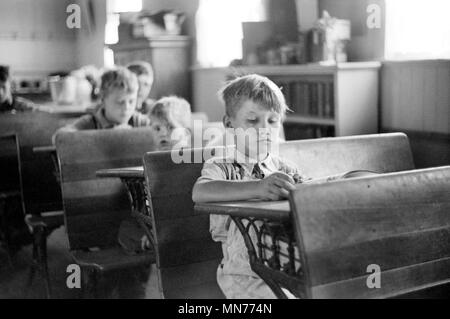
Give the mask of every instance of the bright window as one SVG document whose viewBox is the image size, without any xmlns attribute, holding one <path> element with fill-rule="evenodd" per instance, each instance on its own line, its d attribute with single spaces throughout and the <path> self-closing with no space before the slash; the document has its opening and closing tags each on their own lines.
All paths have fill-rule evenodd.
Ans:
<svg viewBox="0 0 450 319">
<path fill-rule="evenodd" d="M 107 0 L 108 13 L 109 12 L 115 13 L 128 12 L 140 12 L 142 9 L 142 0 Z"/>
<path fill-rule="evenodd" d="M 105 29 L 105 44 L 108 45 L 114 44 L 119 41 L 118 32 L 118 27 L 120 23 L 120 13 L 125 12 L 140 12 L 142 9 L 142 0 L 107 0 L 107 19 Z M 105 66 L 110 67 L 114 64 L 114 56 L 113 51 L 109 48 L 105 46 L 104 53 L 104 62 Z"/>
<path fill-rule="evenodd" d="M 199 4 L 199 8 L 196 15 L 197 49 L 197 56 L 199 64 L 206 67 L 227 66 L 231 60 L 242 58 L 242 22 L 258 21 L 262 21 L 266 20 L 265 0 L 200 0 Z"/>
<path fill-rule="evenodd" d="M 450 12 L 450 0 L 386 0 L 386 38 L 385 55 L 386 59 L 435 59 L 450 58 L 450 25 L 449 18 Z"/>
</svg>

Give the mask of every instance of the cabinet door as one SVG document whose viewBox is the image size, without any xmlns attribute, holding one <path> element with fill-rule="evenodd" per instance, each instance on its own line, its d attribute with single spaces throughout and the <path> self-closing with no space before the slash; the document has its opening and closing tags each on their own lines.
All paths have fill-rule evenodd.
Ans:
<svg viewBox="0 0 450 319">
<path fill-rule="evenodd" d="M 155 83 L 152 93 L 158 96 L 162 96 L 174 94 L 190 100 L 190 78 L 189 74 L 190 58 L 188 53 L 189 47 L 184 46 L 182 47 L 157 47 L 152 50 L 152 58 L 155 75 Z"/>
<path fill-rule="evenodd" d="M 161 47 L 138 49 L 123 51 L 115 51 L 114 55 L 115 65 L 125 65 L 134 61 L 144 61 L 148 62 L 152 65 L 154 72 L 154 81 L 150 96 L 152 98 L 157 99 L 163 96 L 172 95 L 177 95 L 187 99 L 189 101 L 191 100 L 190 91 L 190 82 L 189 69 L 190 63 L 189 50 L 189 46 L 174 47 Z"/>
<path fill-rule="evenodd" d="M 126 65 L 132 62 L 137 61 L 145 61 L 150 63 L 153 64 L 151 58 L 151 53 L 149 49 L 138 49 L 136 50 L 122 51 L 118 51 L 114 52 L 114 60 L 116 65 Z"/>
</svg>

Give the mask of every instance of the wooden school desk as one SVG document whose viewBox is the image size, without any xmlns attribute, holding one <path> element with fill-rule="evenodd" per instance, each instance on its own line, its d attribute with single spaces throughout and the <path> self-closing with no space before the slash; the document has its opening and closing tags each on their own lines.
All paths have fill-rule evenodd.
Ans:
<svg viewBox="0 0 450 319">
<path fill-rule="evenodd" d="M 295 238 L 290 216 L 291 208 L 288 200 L 280 201 L 242 201 L 207 203 L 200 203 L 195 205 L 195 211 L 204 213 L 222 215 L 229 215 L 237 226 L 243 236 L 245 244 L 247 248 L 251 267 L 269 286 L 278 298 L 286 298 L 286 295 L 281 291 L 280 284 L 285 287 L 291 288 L 292 291 L 299 291 L 298 286 L 302 284 L 300 264 L 295 255 L 296 248 Z M 296 297 L 305 297 L 299 295 Z"/>
<path fill-rule="evenodd" d="M 37 154 L 46 154 L 50 155 L 51 158 L 54 166 L 54 172 L 53 172 L 59 184 L 60 180 L 58 159 L 57 156 L 56 147 L 53 145 L 49 145 L 47 146 L 43 146 L 33 147 L 33 152 Z"/>
<path fill-rule="evenodd" d="M 135 167 L 129 167 L 110 169 L 104 169 L 96 171 L 96 176 L 100 178 L 120 178 L 126 189 L 130 200 L 131 208 L 131 214 L 139 223 L 143 228 L 152 244 L 154 244 L 154 238 L 151 232 L 151 220 L 150 213 L 147 202 L 144 170 L 142 166 L 137 166 Z"/>
</svg>

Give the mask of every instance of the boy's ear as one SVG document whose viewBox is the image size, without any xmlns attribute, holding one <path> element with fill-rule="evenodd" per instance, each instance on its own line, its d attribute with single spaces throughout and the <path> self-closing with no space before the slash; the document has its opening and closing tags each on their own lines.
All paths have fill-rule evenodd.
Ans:
<svg viewBox="0 0 450 319">
<path fill-rule="evenodd" d="M 223 118 L 223 123 L 225 128 L 232 128 L 232 125 L 230 117 L 227 115 L 226 114 Z"/>
</svg>

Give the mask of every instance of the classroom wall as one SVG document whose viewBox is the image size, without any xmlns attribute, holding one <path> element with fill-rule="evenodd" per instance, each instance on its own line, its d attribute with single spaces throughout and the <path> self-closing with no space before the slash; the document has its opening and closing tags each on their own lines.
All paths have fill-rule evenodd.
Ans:
<svg viewBox="0 0 450 319">
<path fill-rule="evenodd" d="M 68 0 L 1 0 L 0 5 L 0 63 L 10 65 L 14 73 L 43 74 L 58 70 L 67 70 L 76 66 L 74 50 L 75 32 L 66 27 L 66 6 L 72 1 Z"/>
<path fill-rule="evenodd" d="M 317 20 L 319 16 L 319 7 L 318 0 L 296 0 L 297 23 L 299 30 L 304 32 L 312 28 Z"/>
<path fill-rule="evenodd" d="M 381 74 L 381 79 L 382 127 L 400 129 L 423 132 L 429 132 L 446 134 L 450 135 L 450 60 L 425 60 L 421 61 L 387 61 L 383 63 Z"/>
<path fill-rule="evenodd" d="M 20 76 L 25 75 L 45 76 L 49 73 L 57 71 L 68 71 L 87 64 L 93 64 L 99 67 L 103 66 L 104 28 L 106 21 L 106 0 L 92 0 L 94 20 L 90 19 L 87 9 L 88 0 L 1 0 L 0 5 L 0 64 L 10 65 L 14 75 Z M 79 4 L 82 8 L 81 15 L 81 29 L 69 29 L 66 24 L 68 14 L 66 10 L 67 6 L 73 3 Z"/>
<path fill-rule="evenodd" d="M 381 60 L 384 58 L 385 26 L 385 0 L 319 0 L 319 16 L 322 15 L 323 10 L 327 10 L 332 16 L 342 19 L 347 19 L 351 21 L 351 40 L 347 48 L 348 58 L 349 61 L 364 61 Z M 368 16 L 367 7 L 371 4 L 375 4 L 379 6 L 381 10 L 381 28 L 377 29 L 369 29 L 366 24 Z"/>
<path fill-rule="evenodd" d="M 103 67 L 104 63 L 104 51 L 106 15 L 107 8 L 106 7 L 106 0 L 98 0 L 92 1 L 92 12 L 88 11 L 90 10 L 88 4 L 89 0 L 75 0 L 81 6 L 82 19 L 81 28 L 76 31 L 75 57 L 77 67 L 79 67 L 92 64 L 98 67 Z"/>
<path fill-rule="evenodd" d="M 422 61 L 384 61 L 381 73 L 381 130 L 385 132 L 398 131 L 405 132 L 409 137 L 415 161 L 416 167 L 420 168 L 446 165 L 450 165 L 450 60 L 426 60 Z"/>
</svg>

